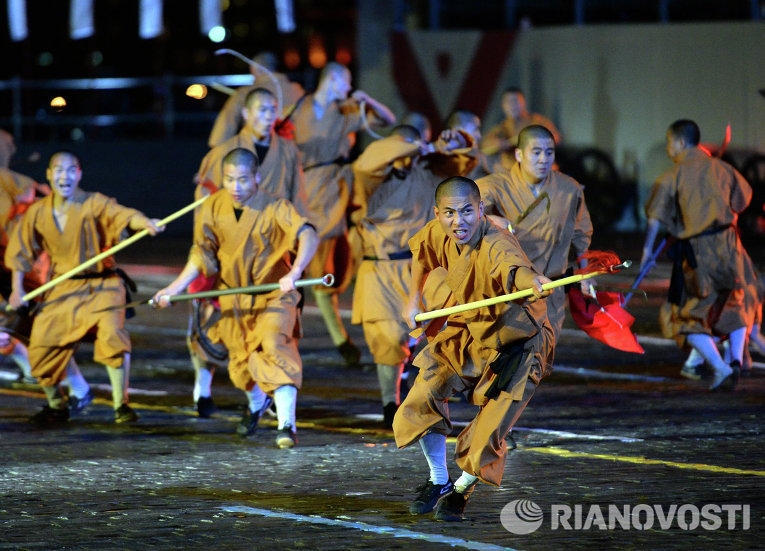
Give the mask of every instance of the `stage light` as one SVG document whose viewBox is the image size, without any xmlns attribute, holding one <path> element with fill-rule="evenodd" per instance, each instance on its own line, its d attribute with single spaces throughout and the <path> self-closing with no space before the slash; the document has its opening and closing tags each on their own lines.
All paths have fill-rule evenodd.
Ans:
<svg viewBox="0 0 765 551">
<path fill-rule="evenodd" d="M 322 39 L 317 36 L 312 36 L 309 40 L 308 60 L 311 66 L 318 69 L 324 67 L 327 62 L 327 56 Z"/>
<path fill-rule="evenodd" d="M 213 26 L 208 33 L 208 37 L 212 42 L 219 43 L 225 40 L 227 34 L 226 29 L 222 26 Z"/>
<path fill-rule="evenodd" d="M 297 69 L 300 65 L 300 55 L 297 49 L 293 48 L 290 48 L 285 51 L 284 56 L 284 63 L 287 69 L 292 70 Z"/>
<path fill-rule="evenodd" d="M 63 109 L 67 104 L 65 98 L 61 97 L 62 96 L 58 96 L 51 99 L 50 104 L 51 107 L 56 109 L 59 111 L 63 110 Z"/>
<path fill-rule="evenodd" d="M 186 90 L 186 95 L 192 98 L 200 100 L 206 97 L 207 93 L 207 88 L 205 85 L 197 84 L 191 84 Z"/>
</svg>

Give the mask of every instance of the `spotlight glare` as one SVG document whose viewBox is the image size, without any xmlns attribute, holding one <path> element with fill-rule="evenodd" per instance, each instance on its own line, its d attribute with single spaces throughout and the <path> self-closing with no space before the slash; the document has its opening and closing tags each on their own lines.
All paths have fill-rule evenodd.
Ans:
<svg viewBox="0 0 765 551">
<path fill-rule="evenodd" d="M 193 84 L 188 87 L 186 91 L 186 95 L 192 98 L 199 100 L 205 98 L 207 94 L 207 88 L 205 85 L 197 84 Z"/>
<path fill-rule="evenodd" d="M 52 107 L 60 110 L 67 106 L 65 98 L 61 97 L 62 96 L 58 96 L 51 99 L 50 104 L 51 108 Z"/>
<path fill-rule="evenodd" d="M 222 26 L 213 26 L 208 33 L 208 37 L 212 42 L 219 43 L 226 39 L 227 30 Z"/>
</svg>

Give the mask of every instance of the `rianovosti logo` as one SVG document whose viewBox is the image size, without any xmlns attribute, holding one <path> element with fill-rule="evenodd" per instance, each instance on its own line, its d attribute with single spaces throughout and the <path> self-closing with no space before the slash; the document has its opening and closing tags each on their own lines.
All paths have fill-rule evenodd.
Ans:
<svg viewBox="0 0 765 551">
<path fill-rule="evenodd" d="M 532 533 L 548 522 L 551 530 L 583 531 L 590 530 L 668 530 L 672 529 L 713 531 L 720 530 L 750 530 L 750 504 L 645 504 L 607 505 L 591 504 L 587 505 L 551 504 L 548 513 L 535 502 L 527 499 L 518 499 L 510 502 L 503 507 L 500 513 L 500 519 L 504 528 L 514 534 L 523 535 Z"/>
</svg>

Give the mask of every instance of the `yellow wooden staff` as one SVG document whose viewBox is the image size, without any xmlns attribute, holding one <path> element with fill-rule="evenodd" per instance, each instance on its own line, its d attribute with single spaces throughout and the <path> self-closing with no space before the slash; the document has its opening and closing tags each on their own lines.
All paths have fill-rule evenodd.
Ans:
<svg viewBox="0 0 765 551">
<path fill-rule="evenodd" d="M 501 303 L 507 302 L 527 297 L 533 295 L 533 290 L 530 288 L 512 293 L 468 303 L 421 313 L 415 316 L 415 321 L 420 322 L 442 317 L 461 312 Z M 612 266 L 605 270 L 599 270 L 587 273 L 573 275 L 544 284 L 541 288 L 545 291 L 577 282 L 630 267 L 632 263 L 630 260 L 626 260 L 620 264 Z"/>
<path fill-rule="evenodd" d="M 106 258 L 127 247 L 146 236 L 149 235 L 149 231 L 144 229 L 79 265 L 60 275 L 23 296 L 22 300 L 26 302 L 44 293 L 59 283 L 68 279 Z M 186 206 L 158 222 L 157 226 L 163 226 L 175 220 L 203 203 L 210 196 L 208 195 Z"/>
</svg>

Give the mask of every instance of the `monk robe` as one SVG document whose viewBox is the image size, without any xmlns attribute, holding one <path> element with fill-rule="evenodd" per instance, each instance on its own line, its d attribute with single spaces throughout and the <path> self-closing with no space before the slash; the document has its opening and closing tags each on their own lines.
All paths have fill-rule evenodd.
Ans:
<svg viewBox="0 0 765 551">
<path fill-rule="evenodd" d="M 302 168 L 300 164 L 299 153 L 295 143 L 272 132 L 267 152 L 264 158 L 259 159 L 260 164 L 259 173 L 261 178 L 259 188 L 273 195 L 287 199 L 295 206 L 301 215 L 308 216 L 309 212 Z M 254 144 L 255 136 L 248 126 L 234 136 L 209 151 L 203 159 L 198 173 L 200 182 L 210 181 L 217 189 L 222 188 L 222 162 L 225 155 L 237 148 L 244 148 L 259 156 Z"/>
<path fill-rule="evenodd" d="M 8 235 L 11 231 L 11 226 L 15 218 L 23 212 L 33 202 L 35 195 L 35 181 L 27 176 L 20 174 L 6 168 L 0 168 L 0 258 L 4 257 L 4 253 L 8 242 Z M 10 293 L 10 273 L 4 273 L 0 285 L 0 292 L 7 297 Z M 3 268 L 3 273 L 8 271 Z"/>
<path fill-rule="evenodd" d="M 520 166 L 517 162 L 510 171 L 490 175 L 477 181 L 484 204 L 485 214 L 497 214 L 509 220 L 524 251 L 534 265 L 536 269 L 548 277 L 553 278 L 565 273 L 568 265 L 570 250 L 573 246 L 575 257 L 586 252 L 590 245 L 593 228 L 584 198 L 583 187 L 571 178 L 557 171 L 552 170 L 538 188 L 538 194 L 547 193 L 549 198 L 549 213 L 547 209 L 547 200 L 543 199 L 516 227 L 515 221 L 536 199 L 532 186 L 525 182 L 520 171 Z M 548 317 L 557 337 L 561 330 L 565 314 L 566 297 L 564 289 L 558 287 L 547 299 Z"/>
<path fill-rule="evenodd" d="M 201 206 L 194 232 L 194 242 L 189 257 L 206 277 L 218 275 L 218 289 L 276 282 L 290 271 L 289 254 L 295 252 L 298 234 L 308 223 L 288 201 L 258 190 L 244 205 L 238 220 L 235 214 L 233 201 L 226 191 L 217 192 Z M 297 346 L 299 331 L 297 307 L 300 296 L 296 289 L 285 293 L 277 290 L 265 294 L 253 295 L 230 295 L 220 297 L 221 318 L 209 332 L 211 341 L 224 344 L 229 352 L 229 376 L 237 388 L 250 391 L 256 383 L 266 394 L 283 385 L 292 385 L 299 389 L 302 383 L 302 365 Z"/>
<path fill-rule="evenodd" d="M 413 361 L 421 369 L 413 387 L 396 413 L 392 427 L 398 448 L 410 445 L 429 431 L 449 435 L 453 427 L 448 414 L 448 398 L 456 392 L 466 393 L 470 402 L 480 407 L 477 415 L 458 436 L 455 458 L 460 468 L 489 484 L 500 485 L 503 473 L 507 449 L 505 437 L 530 399 L 538 383 L 551 369 L 554 338 L 546 317 L 544 299 L 529 303 L 503 303 L 448 316 L 445 327 L 429 340 L 428 345 Z M 483 219 L 477 229 L 478 241 L 459 248 L 445 233 L 436 219 L 430 222 L 408 242 L 415 260 L 420 263 L 426 276 L 423 298 L 433 294 L 432 289 L 442 283 L 450 292 L 449 303 L 461 304 L 517 291 L 514 281 L 517 267 L 534 269 L 514 236 Z M 502 374 L 511 376 L 492 398 L 485 396 L 498 376 L 489 366 L 501 356 L 517 352 L 519 360 L 514 372 Z"/>
<path fill-rule="evenodd" d="M 66 366 L 81 339 L 91 332 L 95 334 L 94 361 L 114 368 L 122 366 L 124 354 L 131 351 L 129 333 L 124 329 L 125 310 L 121 309 L 95 313 L 99 310 L 124 303 L 126 294 L 124 283 L 114 272 L 115 262 L 112 257 L 107 257 L 79 275 L 58 284 L 46 294 L 34 320 L 29 345 L 29 357 L 33 375 L 44 386 L 54 386 L 63 379 Z M 121 206 L 114 200 L 96 192 L 87 192 L 77 188 L 73 195 L 64 228 L 59 230 L 53 214 L 53 195 L 46 197 L 31 205 L 12 234 L 5 255 L 5 262 L 10 269 L 28 273 L 32 268 L 34 260 L 44 251 L 50 255 L 52 279 L 59 276 L 116 244 L 134 217 L 146 218 L 139 211 Z"/>
<path fill-rule="evenodd" d="M 362 113 L 358 102 L 352 99 L 331 103 L 320 118 L 316 117 L 313 102 L 313 95 L 307 95 L 297 105 L 290 119 L 295 126 L 295 140 L 300 151 L 305 177 L 305 185 L 309 203 L 310 219 L 316 226 L 320 241 L 317 251 L 306 271 L 309 277 L 320 277 L 326 273 L 334 273 L 336 280 L 334 292 L 341 292 L 350 281 L 349 256 L 346 250 L 346 212 L 352 192 L 353 176 L 351 165 L 345 163 L 352 145 L 348 135 L 361 130 L 363 123 L 362 117 L 366 116 L 373 127 L 379 125 L 380 121 L 372 112 Z"/>
<path fill-rule="evenodd" d="M 735 225 L 738 214 L 746 208 L 752 197 L 751 187 L 741 174 L 728 164 L 707 154 L 698 148 L 689 149 L 684 158 L 659 177 L 645 206 L 646 216 L 660 221 L 678 241 L 671 247 L 676 267 L 673 273 L 673 283 L 670 287 L 670 308 L 665 308 L 660 319 L 665 336 L 675 338 L 682 347 L 688 334 L 699 333 L 714 335 L 726 335 L 741 327 L 751 327 L 758 303 L 756 276 L 751 260 L 741 243 Z"/>
<path fill-rule="evenodd" d="M 523 128 L 533 125 L 540 125 L 548 129 L 552 134 L 556 144 L 560 143 L 560 133 L 551 120 L 538 113 L 531 113 L 527 116 L 517 121 L 511 117 L 507 117 L 499 124 L 489 130 L 482 139 L 481 148 L 482 152 L 506 169 L 511 169 L 516 162 L 514 151 L 518 141 L 518 135 Z"/>
<path fill-rule="evenodd" d="M 474 163 L 466 154 L 471 148 L 455 151 L 450 154 L 436 153 L 415 160 L 409 173 L 397 173 L 392 167 L 394 160 L 419 155 L 419 146 L 396 137 L 389 137 L 371 143 L 354 164 L 354 174 L 360 177 L 365 189 L 376 189 L 365 202 L 366 215 L 357 226 L 363 250 L 363 259 L 356 277 L 353 300 L 352 323 L 363 324 L 365 338 L 376 363 L 395 366 L 409 356 L 408 339 L 409 328 L 401 316 L 411 285 L 411 253 L 408 247 L 408 240 L 434 217 L 434 192 L 438 184 L 448 175 L 458 175 L 470 169 Z"/>
<path fill-rule="evenodd" d="M 278 101 L 277 89 L 272 79 L 267 74 L 259 74 L 253 85 L 238 87 L 226 101 L 215 121 L 207 143 L 211 148 L 221 144 L 238 133 L 245 124 L 242 113 L 245 106 L 247 94 L 257 88 L 264 88 L 270 91 Z M 279 83 L 283 96 L 282 100 L 283 104 L 282 111 L 284 117 L 289 110 L 304 94 L 304 90 L 300 84 L 289 81 L 285 75 L 280 73 L 274 73 Z"/>
</svg>

